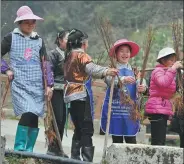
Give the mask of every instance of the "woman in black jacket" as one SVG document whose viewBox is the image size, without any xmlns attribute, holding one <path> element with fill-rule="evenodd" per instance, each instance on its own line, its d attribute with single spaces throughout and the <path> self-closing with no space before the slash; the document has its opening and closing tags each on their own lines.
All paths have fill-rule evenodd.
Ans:
<svg viewBox="0 0 184 164">
<path fill-rule="evenodd" d="M 53 96 L 51 100 L 55 116 L 56 120 L 60 135 L 61 140 L 62 142 L 63 137 L 65 121 L 66 121 L 66 108 L 65 104 L 63 100 L 63 96 L 64 80 L 64 74 L 63 69 L 65 54 L 64 56 L 64 51 L 66 47 L 67 39 L 69 32 L 68 30 L 63 30 L 58 33 L 55 43 L 58 46 L 53 50 L 51 50 L 49 54 L 50 60 L 51 66 L 52 64 L 52 68 L 54 75 L 54 87 Z M 68 158 L 68 156 L 64 153 L 63 149 L 62 152 L 59 148 L 58 142 L 56 141 L 53 142 L 53 143 L 48 146 L 48 149 L 47 154 L 51 155 L 55 155 L 64 157 Z"/>
</svg>

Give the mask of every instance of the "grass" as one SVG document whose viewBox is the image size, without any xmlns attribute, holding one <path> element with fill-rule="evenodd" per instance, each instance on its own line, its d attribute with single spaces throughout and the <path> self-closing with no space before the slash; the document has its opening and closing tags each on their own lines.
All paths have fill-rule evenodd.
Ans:
<svg viewBox="0 0 184 164">
<path fill-rule="evenodd" d="M 27 158 L 21 158 L 17 156 L 8 156 L 10 157 L 5 157 L 5 161 L 6 160 L 8 164 L 50 164 L 53 162 L 44 160 L 39 159 Z"/>
<path fill-rule="evenodd" d="M 23 160 L 18 158 L 15 156 L 11 156 L 9 157 L 5 157 L 5 160 L 10 164 L 24 164 L 22 163 L 23 161 Z"/>
</svg>

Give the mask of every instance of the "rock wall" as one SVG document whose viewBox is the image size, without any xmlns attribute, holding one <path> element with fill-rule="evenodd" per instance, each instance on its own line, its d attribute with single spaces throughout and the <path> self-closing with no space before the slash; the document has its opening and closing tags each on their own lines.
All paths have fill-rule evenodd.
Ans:
<svg viewBox="0 0 184 164">
<path fill-rule="evenodd" d="M 4 136 L 3 138 L 1 135 L 1 142 L 0 149 L 1 157 L 0 162 L 3 162 L 4 164 L 4 158 L 5 148 L 5 144 L 6 140 Z"/>
<path fill-rule="evenodd" d="M 106 163 L 111 164 L 184 164 L 183 158 L 184 154 L 184 149 L 179 148 L 175 147 L 163 146 L 155 146 L 139 144 L 112 144 L 108 149 L 108 151 L 106 159 Z"/>
</svg>

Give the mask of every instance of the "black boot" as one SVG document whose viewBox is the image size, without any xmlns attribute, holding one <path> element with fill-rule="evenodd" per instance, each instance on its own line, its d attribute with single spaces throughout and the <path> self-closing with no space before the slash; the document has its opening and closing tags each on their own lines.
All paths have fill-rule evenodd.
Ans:
<svg viewBox="0 0 184 164">
<path fill-rule="evenodd" d="M 64 153 L 63 148 L 61 151 L 58 144 L 57 145 L 57 141 L 54 140 L 51 144 L 49 144 L 47 152 L 48 155 L 58 156 L 66 158 L 70 158 Z"/>
<path fill-rule="evenodd" d="M 82 155 L 83 161 L 93 162 L 91 161 L 93 161 L 94 151 L 95 147 L 93 146 L 91 147 L 82 147 Z"/>
<path fill-rule="evenodd" d="M 72 140 L 71 154 L 71 157 L 72 159 L 81 160 L 80 155 L 80 147 L 81 149 L 80 141 L 76 140 Z"/>
</svg>

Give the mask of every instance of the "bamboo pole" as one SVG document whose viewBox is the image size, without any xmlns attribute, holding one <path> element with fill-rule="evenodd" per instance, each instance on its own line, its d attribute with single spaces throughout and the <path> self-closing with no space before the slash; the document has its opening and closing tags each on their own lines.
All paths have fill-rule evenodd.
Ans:
<svg viewBox="0 0 184 164">
<path fill-rule="evenodd" d="M 148 71 L 146 72 L 151 71 L 152 71 L 156 68 L 148 68 L 143 71 Z M 163 67 L 162 69 L 166 70 L 172 67 Z M 184 68 L 179 68 L 182 70 L 184 70 Z M 138 71 L 142 71 L 144 70 L 140 70 Z"/>
<path fill-rule="evenodd" d="M 142 84 L 145 72 L 145 70 L 147 63 L 150 50 L 153 39 L 153 30 L 151 26 L 149 26 L 148 31 L 146 42 L 145 44 L 146 44 L 144 55 L 145 55 L 144 58 L 142 68 L 141 78 L 140 81 L 140 86 Z"/>
<path fill-rule="evenodd" d="M 111 30 L 110 23 L 106 21 L 105 21 L 101 18 L 98 19 L 97 18 L 95 24 L 97 29 L 97 33 L 98 33 L 98 31 L 101 36 L 105 47 L 108 53 L 113 43 L 112 42 L 110 38 L 113 37 L 108 35 L 111 35 Z M 114 90 L 115 77 L 112 77 L 110 89 L 110 95 L 108 107 L 108 116 L 106 126 L 106 132 L 105 136 L 103 152 L 102 159 L 102 164 L 105 161 L 107 148 L 108 140 L 109 131 L 111 115 L 112 107 L 113 90 Z M 116 68 L 116 61 L 115 59 L 110 57 L 111 66 L 114 68 Z M 118 78 L 121 83 L 119 76 L 118 77 Z M 115 53 L 114 51 L 114 55 L 115 57 Z"/>
<path fill-rule="evenodd" d="M 104 143 L 103 153 L 102 157 L 102 161 L 105 161 L 106 155 L 107 146 L 108 142 L 109 129 L 110 125 L 111 114 L 112 108 L 112 102 L 113 94 L 114 86 L 115 82 L 114 84 L 115 80 L 115 77 L 113 77 L 111 81 L 110 95 L 108 107 L 108 116 L 106 126 L 106 131 Z"/>
<path fill-rule="evenodd" d="M 173 22 L 172 27 L 173 42 L 175 51 L 176 53 L 176 60 L 179 60 L 179 47 L 181 43 L 181 24 L 179 24 L 178 20 L 177 22 Z M 183 89 L 182 85 L 181 74 L 181 70 L 177 70 L 178 74 L 178 78 L 177 76 L 179 88 L 181 90 Z"/>
<path fill-rule="evenodd" d="M 142 85 L 144 76 L 145 76 L 145 72 L 147 71 L 145 71 L 148 59 L 150 52 L 151 47 L 153 40 L 153 33 L 154 35 L 153 28 L 150 26 L 149 26 L 145 41 L 145 46 L 146 44 L 144 51 L 144 53 L 143 57 L 144 57 L 142 66 L 142 70 L 140 71 L 141 73 L 140 81 L 140 85 Z M 142 110 L 143 97 L 143 93 L 138 93 L 138 101 L 135 105 L 136 111 L 135 110 L 136 115 L 135 113 L 136 117 L 138 114 L 138 119 L 142 120 L 143 116 L 141 115 L 142 111 L 141 108 Z M 136 113 L 137 112 L 139 113 Z M 137 120 L 137 117 L 136 118 Z"/>
<path fill-rule="evenodd" d="M 0 113 L 0 117 L 3 118 L 4 118 L 4 114 L 3 109 L 4 105 L 7 95 L 10 85 L 10 81 L 8 79 L 6 83 L 5 92 L 4 92 L 1 100 Z"/>
<path fill-rule="evenodd" d="M 177 74 L 177 85 L 178 87 L 177 92 L 179 95 L 179 97 L 174 99 L 174 103 L 177 109 L 177 114 L 182 116 L 184 113 L 184 108 L 183 110 L 184 102 L 184 95 L 183 97 L 184 91 L 183 82 L 181 69 L 178 69 L 177 72 L 178 76 Z M 172 35 L 174 47 L 176 55 L 176 60 L 179 60 L 179 46 L 181 46 L 182 36 L 182 26 L 179 22 L 178 19 L 177 21 L 172 23 Z"/>
</svg>

